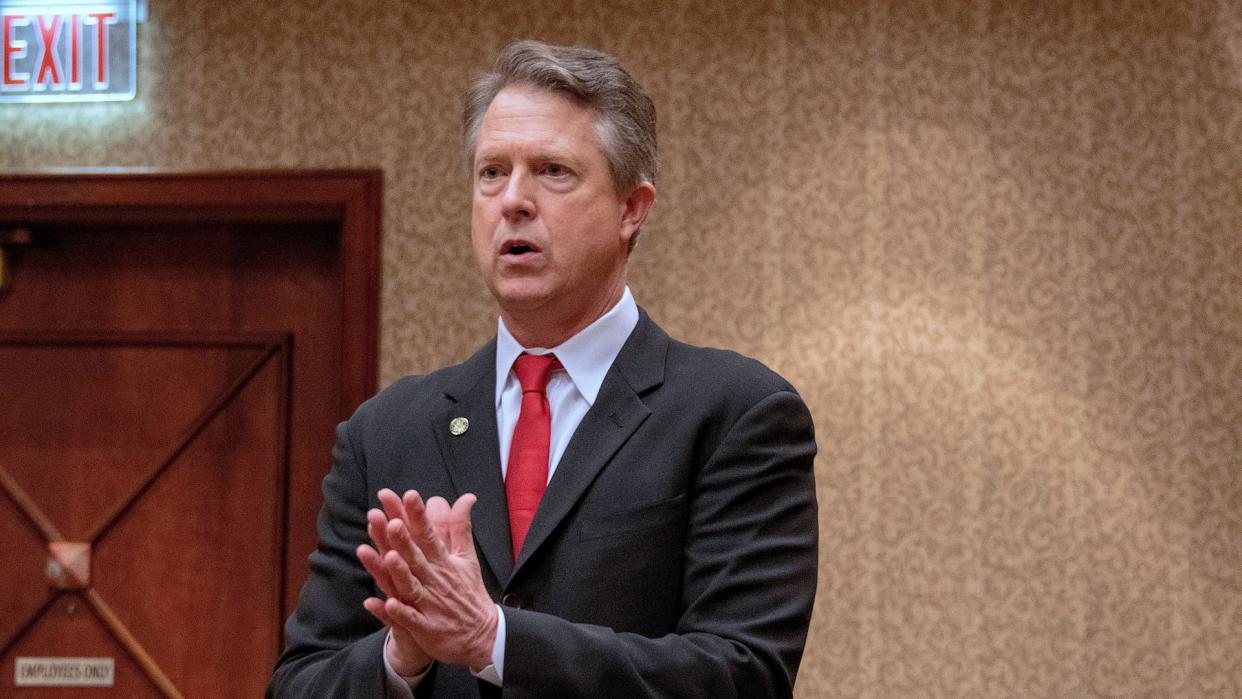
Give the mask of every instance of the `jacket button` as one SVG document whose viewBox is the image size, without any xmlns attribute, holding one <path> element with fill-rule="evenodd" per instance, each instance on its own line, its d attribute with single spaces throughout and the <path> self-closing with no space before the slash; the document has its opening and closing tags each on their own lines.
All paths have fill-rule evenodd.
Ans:
<svg viewBox="0 0 1242 699">
<path fill-rule="evenodd" d="M 517 609 L 523 608 L 524 604 L 523 600 L 517 595 L 513 593 L 506 593 L 501 599 L 501 604 L 504 606 Z"/>
</svg>

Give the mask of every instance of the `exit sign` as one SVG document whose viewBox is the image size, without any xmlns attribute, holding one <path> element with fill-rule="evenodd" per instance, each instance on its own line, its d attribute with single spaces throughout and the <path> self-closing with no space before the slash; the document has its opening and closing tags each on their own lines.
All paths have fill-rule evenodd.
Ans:
<svg viewBox="0 0 1242 699">
<path fill-rule="evenodd" d="M 32 0 L 0 0 L 0 102 L 57 102 L 123 100 L 133 99 L 136 92 L 136 24 L 139 17 L 137 0 L 110 2 L 67 0 L 56 2 Z"/>
</svg>

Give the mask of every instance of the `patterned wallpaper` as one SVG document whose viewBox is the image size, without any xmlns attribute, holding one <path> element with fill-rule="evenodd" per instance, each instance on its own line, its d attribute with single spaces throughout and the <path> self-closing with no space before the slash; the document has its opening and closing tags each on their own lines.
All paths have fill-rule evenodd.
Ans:
<svg viewBox="0 0 1242 699">
<path fill-rule="evenodd" d="M 461 359 L 493 331 L 492 304 L 474 273 L 468 242 L 468 198 L 456 129 L 460 91 L 504 43 L 519 36 L 590 44 L 617 53 L 655 96 L 665 165 L 656 209 L 631 267 L 635 295 L 674 336 L 757 355 L 800 386 L 817 419 L 823 550 L 821 587 L 798 697 L 1242 697 L 1242 5 L 1224 0 L 1097 2 L 1069 0 L 539 3 L 150 0 L 150 20 L 140 28 L 140 97 L 127 104 L 0 106 L 0 168 L 22 170 L 52 166 L 153 166 L 175 168 L 382 167 L 385 174 L 382 382 Z"/>
</svg>

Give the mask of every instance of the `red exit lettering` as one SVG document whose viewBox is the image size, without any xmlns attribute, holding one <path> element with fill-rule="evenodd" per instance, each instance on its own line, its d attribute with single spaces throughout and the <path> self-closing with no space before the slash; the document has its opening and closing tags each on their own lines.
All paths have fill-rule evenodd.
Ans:
<svg viewBox="0 0 1242 699">
<path fill-rule="evenodd" d="M 83 39 L 93 39 L 93 89 L 106 90 L 109 82 L 109 27 L 118 22 L 118 13 L 114 11 L 95 11 L 83 13 L 4 14 L 0 21 L 0 51 L 2 58 L 0 81 L 8 89 L 36 88 L 81 89 L 87 60 Z M 19 70 L 19 61 L 32 58 L 31 72 Z"/>
</svg>

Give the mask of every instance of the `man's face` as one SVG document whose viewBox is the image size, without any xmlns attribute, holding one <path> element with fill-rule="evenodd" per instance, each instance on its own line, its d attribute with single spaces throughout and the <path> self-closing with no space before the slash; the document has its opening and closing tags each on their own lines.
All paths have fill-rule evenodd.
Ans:
<svg viewBox="0 0 1242 699">
<path fill-rule="evenodd" d="M 655 192 L 651 185 L 640 185 L 639 203 L 633 194 L 622 196 L 613 187 L 606 158 L 595 133 L 593 112 L 560 95 L 525 86 L 508 86 L 497 95 L 484 115 L 478 137 L 473 176 L 472 242 L 484 279 L 499 303 L 507 325 L 522 342 L 560 342 L 599 316 L 620 298 L 624 287 L 628 241 L 641 224 Z"/>
</svg>

